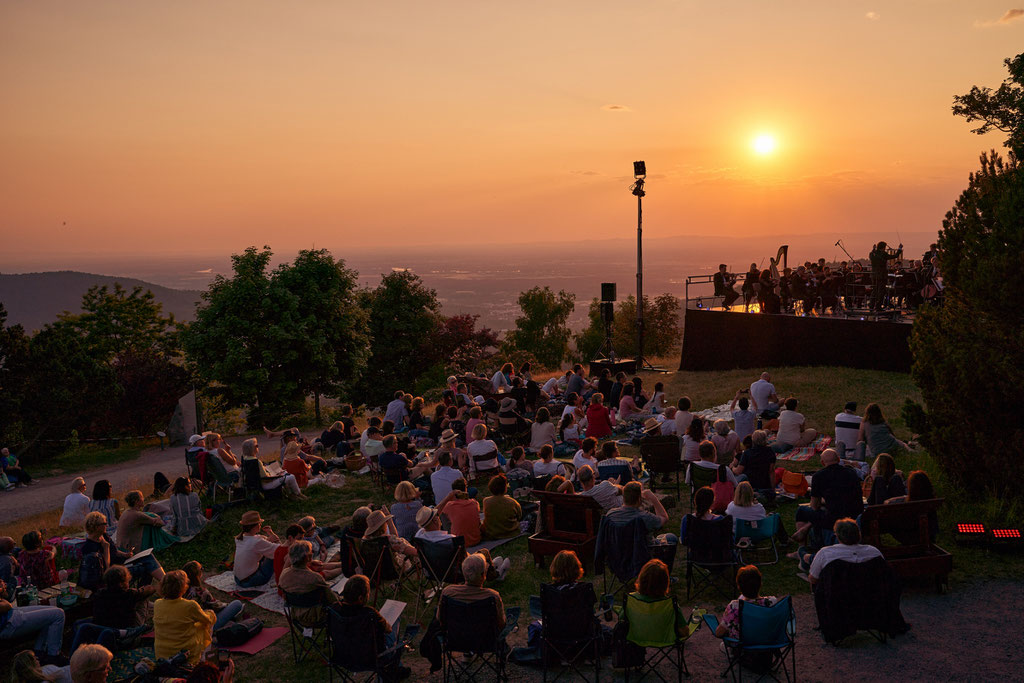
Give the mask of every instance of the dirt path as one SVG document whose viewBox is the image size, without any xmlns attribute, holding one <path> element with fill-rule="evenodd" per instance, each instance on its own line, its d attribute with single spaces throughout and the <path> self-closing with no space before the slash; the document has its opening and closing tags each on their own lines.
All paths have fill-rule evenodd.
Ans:
<svg viewBox="0 0 1024 683">
<path fill-rule="evenodd" d="M 152 490 L 153 473 L 161 470 L 170 481 L 185 474 L 184 449 L 180 447 L 169 447 L 161 452 L 159 446 L 145 450 L 136 460 L 101 467 L 83 472 L 73 472 L 39 479 L 36 485 L 0 493 L 0 520 L 11 522 L 61 508 L 64 498 L 70 491 L 70 483 L 78 476 L 85 476 L 90 493 L 94 483 L 102 478 L 111 481 L 115 497 L 122 500 L 125 493 L 133 488 L 139 488 L 148 493 Z M 241 444 L 249 436 L 235 436 L 227 439 L 236 455 L 241 456 Z M 277 440 L 265 439 L 261 440 L 261 451 L 271 452 L 278 449 Z M 310 432 L 303 435 L 312 440 L 314 434 Z"/>
</svg>

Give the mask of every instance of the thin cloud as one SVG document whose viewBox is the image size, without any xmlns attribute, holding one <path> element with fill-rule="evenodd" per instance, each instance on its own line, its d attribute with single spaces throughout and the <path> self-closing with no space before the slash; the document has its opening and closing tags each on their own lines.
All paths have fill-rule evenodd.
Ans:
<svg viewBox="0 0 1024 683">
<path fill-rule="evenodd" d="M 880 17 L 879 13 L 872 11 L 870 11 L 865 14 L 866 19 L 873 21 L 877 21 Z"/>
<path fill-rule="evenodd" d="M 1024 18 L 1024 9 L 1020 8 L 1013 8 L 1008 10 L 997 20 L 986 20 L 988 21 L 977 20 L 974 24 L 975 28 L 989 28 L 1008 24 Z"/>
<path fill-rule="evenodd" d="M 605 111 L 616 112 L 630 112 L 633 110 L 631 108 L 625 105 L 613 104 L 608 104 L 601 107 Z"/>
</svg>

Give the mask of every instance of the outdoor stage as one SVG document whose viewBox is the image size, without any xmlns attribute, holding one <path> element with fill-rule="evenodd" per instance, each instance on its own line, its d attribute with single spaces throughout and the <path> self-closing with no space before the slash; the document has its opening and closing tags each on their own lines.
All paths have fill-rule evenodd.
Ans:
<svg viewBox="0 0 1024 683">
<path fill-rule="evenodd" d="M 790 314 L 744 313 L 741 305 L 730 311 L 694 307 L 692 300 L 687 307 L 680 370 L 719 370 L 739 368 L 822 365 L 909 372 L 912 360 L 908 342 L 912 324 L 907 320 L 900 322 L 839 316 L 801 316 Z"/>
</svg>

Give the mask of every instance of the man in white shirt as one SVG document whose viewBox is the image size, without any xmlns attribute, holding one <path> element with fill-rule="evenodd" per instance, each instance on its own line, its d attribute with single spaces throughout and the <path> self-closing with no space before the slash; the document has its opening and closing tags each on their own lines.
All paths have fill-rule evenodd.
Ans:
<svg viewBox="0 0 1024 683">
<path fill-rule="evenodd" d="M 369 438 L 369 433 L 371 428 L 380 428 L 382 423 L 381 418 L 374 416 L 369 419 L 367 428 L 361 433 L 360 440 L 360 451 L 363 451 Z"/>
<path fill-rule="evenodd" d="M 395 392 L 394 399 L 387 405 L 384 418 L 385 421 L 390 420 L 395 426 L 395 431 L 401 431 L 406 425 L 406 419 L 409 414 L 404 399 L 404 391 L 399 390 Z"/>
<path fill-rule="evenodd" d="M 679 436 L 685 435 L 690 425 L 693 420 L 694 416 L 690 411 L 691 405 L 691 400 L 685 396 L 679 399 L 677 403 L 677 411 L 675 417 L 675 433 Z"/>
<path fill-rule="evenodd" d="M 765 413 L 777 413 L 779 409 L 779 399 L 776 393 L 776 389 L 770 380 L 770 375 L 767 371 L 761 374 L 760 379 L 754 382 L 750 386 L 750 394 L 753 402 L 762 415 Z"/>
<path fill-rule="evenodd" d="M 703 440 L 698 447 L 698 452 L 700 456 L 700 460 L 691 463 L 692 466 L 713 470 L 718 470 L 719 465 L 716 461 L 717 453 L 717 449 L 714 443 L 709 440 Z M 742 475 L 737 476 L 732 472 L 731 468 L 727 467 L 727 479 L 735 485 L 741 481 L 746 480 L 746 476 Z M 687 466 L 685 477 L 685 484 L 691 484 L 691 469 Z"/>
<path fill-rule="evenodd" d="M 845 403 L 844 411 L 835 416 L 835 435 L 836 443 L 835 448 L 840 454 L 842 458 L 853 459 L 857 452 L 858 435 L 862 419 L 856 412 L 858 404 L 853 401 Z"/>
<path fill-rule="evenodd" d="M 548 379 L 542 387 L 542 391 L 550 397 L 555 397 L 558 393 L 558 377 L 556 376 Z"/>
<path fill-rule="evenodd" d="M 678 411 L 677 407 L 673 406 L 668 406 L 665 410 L 664 414 L 657 417 L 660 423 L 660 431 L 662 436 L 676 435 L 676 427 L 675 418 Z"/>
<path fill-rule="evenodd" d="M 840 560 L 855 563 L 861 563 L 883 555 L 879 549 L 870 545 L 862 545 L 860 530 L 856 522 L 850 518 L 836 520 L 833 530 L 839 542 L 831 546 L 827 546 L 818 551 L 814 556 L 808 573 L 812 587 L 820 579 L 822 571 L 831 561 Z"/>
<path fill-rule="evenodd" d="M 440 515 L 435 507 L 429 506 L 423 506 L 417 511 L 416 518 L 416 522 L 420 527 L 415 534 L 415 538 L 420 538 L 432 543 L 439 542 L 455 538 L 454 535 L 444 531 L 441 526 Z"/>
<path fill-rule="evenodd" d="M 369 427 L 367 430 L 367 439 L 362 448 L 362 453 L 368 460 L 373 457 L 379 457 L 385 450 L 382 433 L 377 427 Z"/>
<path fill-rule="evenodd" d="M 586 437 L 582 443 L 582 448 L 577 451 L 573 458 L 573 465 L 574 469 L 577 473 L 585 466 L 590 466 L 596 469 L 598 462 L 596 458 L 597 439 L 593 437 Z"/>
<path fill-rule="evenodd" d="M 434 496 L 434 501 L 441 501 L 451 492 L 452 488 L 451 483 L 464 477 L 458 469 L 451 467 L 452 461 L 452 454 L 448 451 L 442 451 L 437 455 L 438 465 L 437 469 L 430 475 L 431 486 Z"/>
</svg>

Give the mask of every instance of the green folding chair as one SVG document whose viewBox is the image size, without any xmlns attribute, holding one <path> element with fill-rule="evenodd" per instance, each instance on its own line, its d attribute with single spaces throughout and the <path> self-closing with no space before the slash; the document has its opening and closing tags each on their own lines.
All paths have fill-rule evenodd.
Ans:
<svg viewBox="0 0 1024 683">
<path fill-rule="evenodd" d="M 645 650 L 643 661 L 634 665 L 628 662 L 625 668 L 625 680 L 629 682 L 631 671 L 635 671 L 641 681 L 648 673 L 652 673 L 665 683 L 668 679 L 657 669 L 664 661 L 677 672 L 677 682 L 681 683 L 684 674 L 690 676 L 685 659 L 685 643 L 700 627 L 703 610 L 694 610 L 688 619 L 683 616 L 674 595 L 650 602 L 635 592 L 626 594 L 620 616 L 628 623 L 627 641 Z"/>
</svg>

